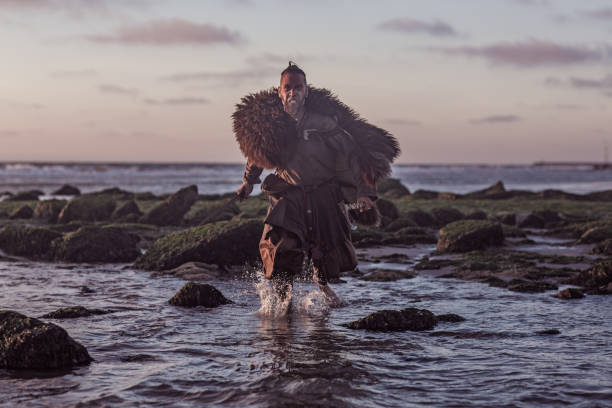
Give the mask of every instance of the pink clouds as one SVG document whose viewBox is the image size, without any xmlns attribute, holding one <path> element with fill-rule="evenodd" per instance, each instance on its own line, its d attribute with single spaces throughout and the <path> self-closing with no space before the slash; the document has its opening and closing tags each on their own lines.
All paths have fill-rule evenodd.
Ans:
<svg viewBox="0 0 612 408">
<path fill-rule="evenodd" d="M 173 106 L 188 105 L 197 105 L 208 104 L 209 100 L 199 97 L 181 97 L 179 98 L 169 98 L 161 100 L 153 99 L 149 98 L 144 100 L 145 103 L 152 105 L 169 105 Z"/>
<path fill-rule="evenodd" d="M 132 88 L 127 88 L 115 85 L 109 84 L 103 84 L 98 87 L 98 88 L 101 92 L 106 93 L 124 95 L 128 95 L 132 96 L 137 94 L 140 92 L 136 89 Z"/>
<path fill-rule="evenodd" d="M 378 25 L 378 28 L 382 30 L 414 34 L 422 33 L 434 36 L 456 36 L 457 34 L 456 30 L 447 23 L 438 20 L 429 22 L 407 18 L 395 18 L 383 22 Z"/>
<path fill-rule="evenodd" d="M 605 8 L 587 11 L 583 14 L 593 19 L 604 20 L 608 20 L 612 21 L 612 9 L 610 6 L 609 8 Z"/>
<path fill-rule="evenodd" d="M 227 28 L 206 23 L 194 23 L 181 18 L 156 20 L 141 24 L 119 28 L 115 33 L 108 35 L 93 35 L 85 37 L 90 41 L 101 43 L 118 43 L 128 45 L 149 45 L 164 46 L 187 45 L 209 45 L 218 44 L 239 45 L 246 42 L 237 31 L 231 31 Z"/>
<path fill-rule="evenodd" d="M 565 45 L 552 42 L 532 39 L 527 41 L 519 42 L 505 42 L 482 46 L 444 47 L 429 48 L 432 51 L 448 55 L 456 55 L 470 57 L 480 57 L 495 63 L 523 67 L 531 67 L 555 65 L 567 65 L 585 63 L 603 60 L 604 52 L 585 46 L 579 46 Z"/>
</svg>

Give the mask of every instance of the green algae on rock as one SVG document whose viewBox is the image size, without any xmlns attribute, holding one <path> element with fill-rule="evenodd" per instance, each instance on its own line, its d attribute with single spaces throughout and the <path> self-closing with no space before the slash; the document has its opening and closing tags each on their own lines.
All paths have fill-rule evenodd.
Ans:
<svg viewBox="0 0 612 408">
<path fill-rule="evenodd" d="M 222 265 L 238 265 L 248 262 L 256 262 L 259 258 L 258 242 L 263 230 L 263 221 L 248 219 L 232 222 L 224 221 L 191 228 L 185 231 L 170 234 L 160 238 L 135 262 L 134 267 L 140 269 L 157 271 L 172 269 L 191 261 Z"/>
<path fill-rule="evenodd" d="M 111 196 L 100 194 L 88 194 L 74 198 L 67 203 L 61 211 L 58 217 L 58 223 L 68 223 L 72 221 L 88 221 L 92 222 L 101 221 L 105 221 L 109 219 L 115 209 L 116 205 L 115 199 Z"/>
<path fill-rule="evenodd" d="M 50 199 L 52 200 L 47 200 L 38 202 L 34 210 L 33 218 L 45 221 L 49 223 L 53 223 L 57 222 L 58 217 L 62 209 L 63 209 L 67 202 L 66 200 Z"/>
<path fill-rule="evenodd" d="M 52 243 L 55 239 L 59 238 L 63 235 L 46 228 L 25 226 L 21 225 L 9 224 L 0 228 L 0 248 L 9 255 L 23 256 L 32 259 L 44 260 L 48 258 Z"/>
<path fill-rule="evenodd" d="M 112 225 L 100 227 L 100 226 L 91 225 L 89 226 L 84 226 L 73 232 L 69 233 L 60 240 L 55 241 L 52 248 L 53 258 L 58 261 L 79 262 L 132 262 L 141 254 L 136 245 L 140 239 L 136 236 L 125 232 L 121 229 Z"/>
<path fill-rule="evenodd" d="M 185 215 L 196 201 L 198 197 L 198 191 L 197 186 L 192 185 L 187 187 L 182 188 L 162 202 L 156 205 L 142 217 L 141 222 L 149 224 L 153 224 L 158 226 L 173 225 L 177 225 L 181 223 Z"/>
<path fill-rule="evenodd" d="M 496 222 L 483 220 L 460 220 L 447 225 L 440 230 L 438 239 L 437 250 L 445 252 L 467 252 L 473 250 L 482 249 L 491 246 L 503 245 L 504 237 L 502 228 L 500 224 Z"/>
<path fill-rule="evenodd" d="M 219 291 L 211 285 L 207 284 L 201 284 L 193 282 L 187 282 L 169 301 L 170 304 L 175 306 L 190 307 L 202 306 L 210 308 L 219 307 L 217 306 L 234 303 L 229 300 Z"/>
<path fill-rule="evenodd" d="M 410 194 L 410 191 L 401 183 L 399 179 L 393 178 L 386 178 L 378 183 L 377 188 L 378 193 L 389 198 L 399 198 Z"/>
<path fill-rule="evenodd" d="M 44 323 L 37 319 L 28 317 L 19 313 L 8 310 L 0 310 L 0 368 L 7 369 L 52 369 L 69 368 L 90 363 L 92 359 L 84 346 L 72 339 L 64 329 L 51 323 Z"/>
</svg>

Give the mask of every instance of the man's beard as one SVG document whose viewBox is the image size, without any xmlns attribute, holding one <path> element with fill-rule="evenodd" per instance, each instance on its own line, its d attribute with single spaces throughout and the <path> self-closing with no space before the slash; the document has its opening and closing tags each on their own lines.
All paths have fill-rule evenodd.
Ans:
<svg viewBox="0 0 612 408">
<path fill-rule="evenodd" d="M 303 105 L 303 103 L 299 103 L 297 99 L 288 99 L 284 104 L 284 108 L 285 112 L 292 116 L 293 116 L 297 115 Z"/>
</svg>

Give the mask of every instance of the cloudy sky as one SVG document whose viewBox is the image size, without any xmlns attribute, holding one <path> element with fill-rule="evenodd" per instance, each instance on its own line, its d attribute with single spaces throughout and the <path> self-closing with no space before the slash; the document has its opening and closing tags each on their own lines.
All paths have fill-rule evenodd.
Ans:
<svg viewBox="0 0 612 408">
<path fill-rule="evenodd" d="M 279 84 L 277 76 L 291 58 L 306 71 L 311 85 L 329 88 L 370 121 L 391 131 L 400 141 L 403 152 L 400 163 L 529 163 L 539 160 L 603 161 L 604 143 L 612 144 L 612 0 L 383 0 L 379 1 L 179 0 L 0 0 L 0 75 L 0 161 L 162 161 L 239 162 L 243 160 L 232 134 L 230 115 L 242 95 Z"/>
</svg>

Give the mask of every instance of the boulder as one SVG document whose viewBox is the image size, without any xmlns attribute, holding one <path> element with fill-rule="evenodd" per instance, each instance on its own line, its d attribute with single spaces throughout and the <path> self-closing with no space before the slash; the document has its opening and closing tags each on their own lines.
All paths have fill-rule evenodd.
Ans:
<svg viewBox="0 0 612 408">
<path fill-rule="evenodd" d="M 125 232 L 121 229 L 111 225 L 109 226 L 84 226 L 73 232 L 67 234 L 61 239 L 54 242 L 51 249 L 52 256 L 56 261 L 75 262 L 106 262 L 110 263 L 119 262 L 132 262 L 141 254 L 136 245 L 140 239 L 136 236 Z"/>
<path fill-rule="evenodd" d="M 385 217 L 391 220 L 396 220 L 399 216 L 399 212 L 397 208 L 394 203 L 388 200 L 382 199 L 378 199 L 375 203 L 382 217 Z"/>
<path fill-rule="evenodd" d="M 26 205 L 22 205 L 16 209 L 9 215 L 9 219 L 28 219 L 32 218 L 34 212 L 30 206 Z"/>
<path fill-rule="evenodd" d="M 87 195 L 98 196 L 107 196 L 112 197 L 112 199 L 116 201 L 119 200 L 130 200 L 134 198 L 134 193 L 127 191 L 121 189 L 116 187 L 106 189 L 90 193 Z"/>
<path fill-rule="evenodd" d="M 415 331 L 420 331 L 432 329 L 436 325 L 437 321 L 436 316 L 431 312 L 425 309 L 407 308 L 401 310 L 384 310 L 375 312 L 365 317 L 344 325 L 351 329 L 360 329 L 389 332 L 390 331 L 404 331 L 408 330 Z"/>
<path fill-rule="evenodd" d="M 48 258 L 50 249 L 54 240 L 61 237 L 61 233 L 55 232 L 45 228 L 24 226 L 20 225 L 6 225 L 0 229 L 0 248 L 8 254 L 27 257 L 33 259 L 39 259 L 43 260 Z"/>
<path fill-rule="evenodd" d="M 423 229 L 418 227 L 405 227 L 388 236 L 383 236 L 381 243 L 387 245 L 398 245 L 431 244 L 435 244 L 437 241 L 435 235 L 427 232 Z"/>
<path fill-rule="evenodd" d="M 221 202 L 221 203 L 212 202 L 211 204 L 200 209 L 191 217 L 185 219 L 187 225 L 191 225 L 193 226 L 220 221 L 224 221 L 231 220 L 236 215 L 240 213 L 240 208 L 234 203 Z"/>
<path fill-rule="evenodd" d="M 416 227 L 418 226 L 415 221 L 414 221 L 410 218 L 405 217 L 401 217 L 391 222 L 385 227 L 385 231 L 390 232 L 394 232 L 407 227 Z"/>
<path fill-rule="evenodd" d="M 111 215 L 111 219 L 115 220 L 119 220 L 134 221 L 141 217 L 143 213 L 142 213 L 137 204 L 134 200 L 129 200 L 115 210 Z"/>
<path fill-rule="evenodd" d="M 536 214 L 534 213 L 530 213 L 519 222 L 518 226 L 521 228 L 533 228 L 540 229 L 544 228 L 545 224 L 545 220 Z"/>
<path fill-rule="evenodd" d="M 49 223 L 54 223 L 56 222 L 61 211 L 65 205 L 66 205 L 67 201 L 63 200 L 52 199 L 52 200 L 39 201 L 34 209 L 33 218 L 44 220 Z"/>
<path fill-rule="evenodd" d="M 593 248 L 593 253 L 597 254 L 608 255 L 612 255 L 612 239 L 606 239 L 595 246 L 594 250 Z"/>
<path fill-rule="evenodd" d="M 451 252 L 466 252 L 485 248 L 489 246 L 493 246 L 502 245 L 504 240 L 503 230 L 500 224 L 494 221 L 478 220 L 461 220 L 449 224 L 440 230 L 437 246 L 438 251 Z"/>
<path fill-rule="evenodd" d="M 539 282 L 527 281 L 518 279 L 514 279 L 509 282 L 506 288 L 511 291 L 526 293 L 539 293 L 551 290 L 555 290 L 559 287 L 554 284 L 543 282 Z"/>
<path fill-rule="evenodd" d="M 459 315 L 455 314 L 444 314 L 440 315 L 436 315 L 436 318 L 438 322 L 449 322 L 453 323 L 460 322 L 466 321 L 464 320 L 466 319 Z"/>
<path fill-rule="evenodd" d="M 43 318 L 62 319 L 73 318 L 86 317 L 94 315 L 100 315 L 107 314 L 112 312 L 108 310 L 98 309 L 88 309 L 82 306 L 76 306 L 72 307 L 69 307 L 57 309 L 57 310 L 46 314 L 40 317 Z"/>
<path fill-rule="evenodd" d="M 233 222 L 224 221 L 191 228 L 185 231 L 168 235 L 158 239 L 135 263 L 136 268 L 147 270 L 165 270 L 172 269 L 191 261 L 222 265 L 240 265 L 246 262 L 256 262 L 259 258 L 258 244 L 263 228 L 262 220 L 247 219 Z"/>
<path fill-rule="evenodd" d="M 410 194 L 409 190 L 396 178 L 388 178 L 379 182 L 377 186 L 377 190 L 379 194 L 391 198 L 399 198 Z"/>
<path fill-rule="evenodd" d="M 108 220 L 111 216 L 116 206 L 115 200 L 110 196 L 88 194 L 74 198 L 67 203 L 61 211 L 58 217 L 58 223 L 66 224 L 74 220 L 95 222 Z"/>
<path fill-rule="evenodd" d="M 11 196 L 6 200 L 8 201 L 38 201 L 40 196 L 44 195 L 44 192 L 43 192 L 39 190 L 29 190 L 31 191 L 27 191 L 19 192 Z"/>
<path fill-rule="evenodd" d="M 190 307 L 203 306 L 209 308 L 214 308 L 221 305 L 234 303 L 233 302 L 225 298 L 225 296 L 213 286 L 206 284 L 200 284 L 193 282 L 188 282 L 168 301 L 173 306 Z"/>
<path fill-rule="evenodd" d="M 208 280 L 219 280 L 226 279 L 232 276 L 232 274 L 223 268 L 219 267 L 218 265 L 208 264 L 200 262 L 188 262 L 178 267 L 167 271 L 153 272 L 151 276 L 155 277 L 168 275 L 178 277 L 187 280 L 195 280 L 199 281 Z"/>
<path fill-rule="evenodd" d="M 588 289 L 593 289 L 604 288 L 612 282 L 612 260 L 604 260 L 606 261 L 601 261 L 595 264 L 585 271 L 581 271 L 579 275 L 570 282 L 572 284 L 582 286 Z"/>
<path fill-rule="evenodd" d="M 419 226 L 424 227 L 432 227 L 435 225 L 435 221 L 433 217 L 428 213 L 424 211 L 418 209 L 416 210 L 411 210 L 404 214 L 404 217 L 413 221 Z"/>
<path fill-rule="evenodd" d="M 504 224 L 502 226 L 503 232 L 505 237 L 516 238 L 526 238 L 527 234 L 520 228 Z"/>
<path fill-rule="evenodd" d="M 382 243 L 383 235 L 381 232 L 375 229 L 363 226 L 359 226 L 359 227 L 351 231 L 351 237 L 353 244 L 357 247 L 364 247 L 380 245 Z"/>
<path fill-rule="evenodd" d="M 14 311 L 2 310 L 0 314 L 0 368 L 5 369 L 61 369 L 90 363 L 92 359 L 84 346 L 72 339 L 62 327 L 49 323 L 44 323 L 39 320 L 25 316 Z"/>
<path fill-rule="evenodd" d="M 198 197 L 198 191 L 197 186 L 193 185 L 181 189 L 167 198 L 167 199 L 153 207 L 149 212 L 142 217 L 141 222 L 160 226 L 169 225 L 179 225 L 183 219 L 183 217 L 189 210 Z"/>
<path fill-rule="evenodd" d="M 477 211 L 472 212 L 465 216 L 464 219 L 482 220 L 486 220 L 488 217 L 487 213 L 481 210 L 477 210 Z"/>
<path fill-rule="evenodd" d="M 577 243 L 580 244 L 589 244 L 598 243 L 603 241 L 612 239 L 612 225 L 603 226 L 595 227 L 591 228 L 582 234 Z"/>
<path fill-rule="evenodd" d="M 557 298 L 566 300 L 573 299 L 577 299 L 584 298 L 584 294 L 581 290 L 574 288 L 568 288 L 559 292 L 554 296 Z"/>
<path fill-rule="evenodd" d="M 77 187 L 71 186 L 73 185 L 64 184 L 63 186 L 51 193 L 51 195 L 73 196 L 78 196 L 82 193 L 80 191 Z"/>
<path fill-rule="evenodd" d="M 507 212 L 502 212 L 498 214 L 497 213 L 496 217 L 501 223 L 507 225 L 511 226 L 515 226 L 517 221 L 517 219 L 516 214 Z"/>
<path fill-rule="evenodd" d="M 450 223 L 460 220 L 464 218 L 464 214 L 458 210 L 454 208 L 448 207 L 443 208 L 435 208 L 431 210 L 431 212 L 437 225 L 441 227 Z"/>
<path fill-rule="evenodd" d="M 471 192 L 464 195 L 465 198 L 476 199 L 498 197 L 503 194 L 507 192 L 503 183 L 500 179 L 497 182 L 490 186 L 484 189 Z"/>
<path fill-rule="evenodd" d="M 372 271 L 361 277 L 362 280 L 369 281 L 385 282 L 401 280 L 402 279 L 409 279 L 414 278 L 415 275 L 406 271 L 392 270 L 383 269 Z"/>
</svg>

